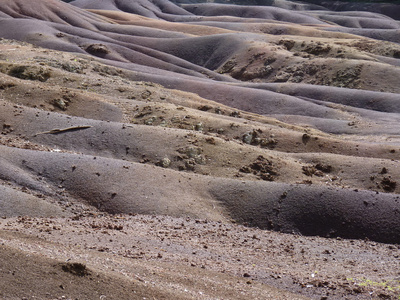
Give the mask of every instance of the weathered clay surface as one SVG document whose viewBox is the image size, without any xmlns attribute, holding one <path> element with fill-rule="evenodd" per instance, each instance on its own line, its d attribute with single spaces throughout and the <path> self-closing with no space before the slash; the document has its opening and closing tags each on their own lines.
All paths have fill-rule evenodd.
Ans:
<svg viewBox="0 0 400 300">
<path fill-rule="evenodd" d="M 17 1 L 5 0 L 0 3 L 0 192 L 0 258 L 8 277 L 0 282 L 0 298 L 18 297 L 106 299 L 141 299 L 145 297 L 161 299 L 303 299 L 343 299 L 396 298 L 400 292 L 398 255 L 400 239 L 400 124 L 400 57 L 398 4 L 371 3 L 342 5 L 322 2 L 267 1 L 261 7 L 251 3 L 184 3 L 164 1 L 102 1 L 78 0 L 67 3 L 56 0 Z M 47 274 L 41 283 L 34 279 L 37 258 Z M 11 283 L 14 277 L 30 282 L 24 290 Z M 208 280 L 214 281 L 213 288 L 207 288 Z M 98 284 L 88 284 L 98 277 Z"/>
</svg>

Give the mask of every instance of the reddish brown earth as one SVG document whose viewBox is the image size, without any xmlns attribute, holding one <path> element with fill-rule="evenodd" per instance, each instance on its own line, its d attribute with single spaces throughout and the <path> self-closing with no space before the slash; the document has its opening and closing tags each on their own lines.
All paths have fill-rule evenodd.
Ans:
<svg viewBox="0 0 400 300">
<path fill-rule="evenodd" d="M 0 298 L 11 299 L 400 299 L 400 163 L 400 96 L 398 80 L 400 74 L 399 5 L 376 3 L 343 4 L 276 1 L 260 6 L 213 3 L 176 3 L 165 1 L 102 1 L 76 0 L 68 4 L 57 0 L 5 1 L 0 2 L 0 215 Z"/>
</svg>

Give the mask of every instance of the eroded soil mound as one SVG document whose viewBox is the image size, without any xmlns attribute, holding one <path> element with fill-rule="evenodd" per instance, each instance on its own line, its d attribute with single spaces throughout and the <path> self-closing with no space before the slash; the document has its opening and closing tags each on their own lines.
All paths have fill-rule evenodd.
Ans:
<svg viewBox="0 0 400 300">
<path fill-rule="evenodd" d="M 399 21 L 377 5 L 369 11 L 338 11 L 330 5 L 281 1 L 262 6 L 215 3 L 183 3 L 164 1 L 77 1 L 38 0 L 27 3 L 22 1 L 2 1 L 0 7 L 0 215 L 10 221 L 11 231 L 21 223 L 33 228 L 47 218 L 56 217 L 54 228 L 73 220 L 99 215 L 99 220 L 108 220 L 111 214 L 120 214 L 124 218 L 131 214 L 166 216 L 203 222 L 214 222 L 238 232 L 254 230 L 254 236 L 274 234 L 270 230 L 293 234 L 285 236 L 287 253 L 304 254 L 296 245 L 300 235 L 327 237 L 317 240 L 333 248 L 325 254 L 344 253 L 336 238 L 371 240 L 388 244 L 379 246 L 379 258 L 388 249 L 395 251 L 400 240 L 400 161 L 400 101 L 398 80 L 400 73 Z M 249 280 L 253 275 L 241 265 L 226 269 L 228 278 L 217 267 L 204 273 L 205 278 L 216 276 L 222 281 L 244 276 L 237 289 L 244 289 L 251 299 L 265 299 L 265 293 L 276 293 L 267 283 L 289 291 L 281 299 L 294 299 L 294 294 L 341 297 L 349 292 L 355 300 L 372 292 L 389 298 L 398 293 L 398 282 L 371 287 L 359 278 L 376 282 L 396 282 L 395 270 L 382 279 L 371 275 L 374 263 L 370 262 L 354 276 L 345 272 L 347 261 L 343 266 L 317 282 L 310 282 L 296 273 L 291 273 L 280 284 L 265 278 L 284 274 L 279 271 Z M 59 262 L 62 257 L 48 255 L 43 263 L 66 277 L 94 278 L 101 268 L 78 261 Z M 110 221 L 103 231 L 123 231 L 127 223 L 116 225 Z M 103 246 L 88 246 L 98 259 L 109 242 L 104 241 Z M 147 291 L 167 298 L 176 291 L 156 288 L 152 291 Z M 116 272 L 113 276 L 127 276 L 120 287 L 123 296 L 132 277 Z M 233 297 L 225 288 L 212 297 Z M 17 220 L 18 216 L 35 217 L 33 223 Z M 182 298 L 199 299 L 197 293 L 181 294 Z M 373 249 L 358 241 L 354 249 Z M 300 239 L 312 249 L 316 240 Z M 227 260 L 245 260 L 232 252 Z M 134 252 L 142 264 L 147 255 Z M 361 264 L 361 258 L 353 257 L 351 265 Z M 175 222 L 161 216 L 157 222 Z M 257 251 L 257 245 L 251 244 L 248 251 Z M 18 251 L 7 247 L 11 240 L 7 238 L 6 251 Z M 210 264 L 218 262 L 210 253 Z M 147 247 L 164 247 L 152 242 Z M 61 293 L 51 293 L 52 297 L 61 297 Z M 259 229 L 247 229 L 235 223 Z M 277 232 L 273 239 L 283 238 Z M 257 281 L 257 290 L 250 287 Z M 392 12 L 399 7 L 392 4 Z"/>
</svg>

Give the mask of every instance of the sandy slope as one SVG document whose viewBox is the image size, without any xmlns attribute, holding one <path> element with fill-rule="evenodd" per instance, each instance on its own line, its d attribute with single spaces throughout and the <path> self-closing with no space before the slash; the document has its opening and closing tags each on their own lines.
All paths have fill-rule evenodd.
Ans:
<svg viewBox="0 0 400 300">
<path fill-rule="evenodd" d="M 1 223 L 3 273 L 8 274 L 0 296 L 7 298 L 29 296 L 51 299 L 62 296 L 98 299 L 99 287 L 105 291 L 116 281 L 114 295 L 120 293 L 119 299 L 131 299 L 131 283 L 138 284 L 139 297 L 200 299 L 221 298 L 279 299 L 295 299 L 302 296 L 365 299 L 372 297 L 394 297 L 399 291 L 397 245 L 400 241 L 399 159 L 399 67 L 398 20 L 377 13 L 379 4 L 368 12 L 334 12 L 329 5 L 325 7 L 281 1 L 261 7 L 218 4 L 176 4 L 166 1 L 73 1 L 69 4 L 54 0 L 29 2 L 3 1 L 0 6 L 0 55 L 0 211 L 5 220 Z M 46 280 L 41 287 L 33 278 L 38 271 L 30 259 L 21 260 L 19 268 L 27 269 L 31 286 L 18 293 L 16 285 L 8 285 L 14 263 L 3 264 L 11 258 L 27 254 L 45 245 L 50 252 L 40 252 Z M 58 250 L 77 253 L 76 259 L 87 264 L 92 273 L 82 277 L 89 282 L 99 277 L 98 284 L 90 285 L 91 297 L 84 293 L 85 281 L 64 290 L 54 284 L 54 276 L 61 282 L 76 278 L 60 267 L 65 256 L 47 254 Z M 147 227 L 142 239 L 128 242 L 142 249 L 163 249 L 175 258 L 139 255 L 132 266 L 129 244 L 117 245 L 102 239 L 104 231 L 130 236 Z M 198 245 L 212 242 L 208 230 L 217 236 L 216 247 L 198 258 L 194 244 L 189 250 L 178 245 L 190 245 L 194 232 Z M 137 282 L 121 269 L 140 267 L 152 279 Z M 155 229 L 179 239 L 160 244 L 149 234 Z M 138 227 L 125 231 L 106 225 L 115 221 L 109 214 L 121 214 L 121 228 Z M 104 265 L 108 259 L 120 259 L 120 267 L 110 273 Z M 236 250 L 237 241 L 247 239 L 249 231 L 254 242 Z M 172 264 L 183 273 L 183 278 L 169 276 Z M 274 243 L 260 257 L 255 254 L 269 243 Z M 154 215 L 159 217 L 130 217 L 126 214 Z M 322 236 L 328 239 L 304 238 L 298 235 Z M 319 279 L 320 269 L 332 269 Z M 235 223 L 263 229 L 245 229 Z M 363 238 L 386 244 L 362 242 Z M 41 226 L 54 223 L 49 231 Z M 215 289 L 206 289 L 211 280 Z M 337 237 L 361 241 L 330 239 Z M 232 288 L 226 288 L 224 282 L 232 283 Z M 16 218 L 23 215 L 38 219 Z M 386 265 L 377 267 L 383 259 Z M 294 234 L 273 233 L 268 230 Z"/>
</svg>

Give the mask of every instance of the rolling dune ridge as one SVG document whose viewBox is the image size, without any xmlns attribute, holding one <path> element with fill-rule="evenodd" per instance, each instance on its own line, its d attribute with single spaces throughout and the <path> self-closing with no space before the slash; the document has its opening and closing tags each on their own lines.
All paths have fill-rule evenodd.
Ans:
<svg viewBox="0 0 400 300">
<path fill-rule="evenodd" d="M 136 0 L 76 0 L 68 3 L 57 0 L 3 0 L 0 5 L 0 198 L 0 260 L 5 279 L 0 288 L 0 297 L 7 299 L 35 296 L 41 299 L 75 298 L 82 299 L 181 299 L 395 299 L 399 298 L 400 190 L 400 39 L 400 3 L 333 3 L 329 1 L 285 1 L 200 3 Z M 36 282 L 35 258 L 43 265 L 43 282 Z M 12 278 L 27 282 L 26 288 L 18 290 Z"/>
</svg>

